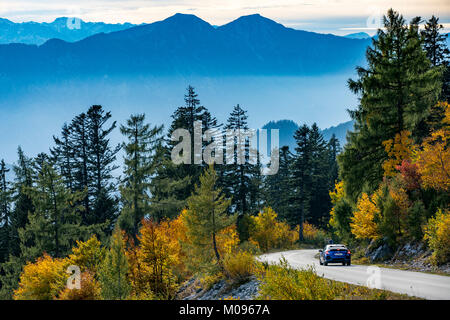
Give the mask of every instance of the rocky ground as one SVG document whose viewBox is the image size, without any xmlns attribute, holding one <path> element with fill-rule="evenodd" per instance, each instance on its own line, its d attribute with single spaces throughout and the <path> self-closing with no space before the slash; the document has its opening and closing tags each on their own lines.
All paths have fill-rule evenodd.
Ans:
<svg viewBox="0 0 450 320">
<path fill-rule="evenodd" d="M 253 277 L 246 282 L 238 285 L 234 284 L 231 284 L 224 280 L 218 282 L 208 289 L 203 289 L 197 278 L 192 278 L 185 283 L 180 289 L 178 293 L 178 299 L 183 300 L 216 300 L 231 299 L 250 300 L 254 299 L 258 292 L 259 284 L 258 280 Z"/>
<path fill-rule="evenodd" d="M 429 259 L 432 253 L 423 243 L 417 242 L 419 243 L 408 243 L 394 250 L 387 245 L 386 243 L 380 246 L 369 245 L 364 254 L 368 261 L 368 263 L 376 263 L 391 267 L 399 268 L 412 271 L 431 272 L 450 275 L 450 263 L 445 264 L 438 267 L 430 264 Z"/>
</svg>

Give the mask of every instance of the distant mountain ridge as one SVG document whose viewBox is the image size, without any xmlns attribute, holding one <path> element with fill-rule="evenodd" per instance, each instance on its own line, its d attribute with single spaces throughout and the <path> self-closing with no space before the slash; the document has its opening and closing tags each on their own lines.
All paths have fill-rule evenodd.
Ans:
<svg viewBox="0 0 450 320">
<path fill-rule="evenodd" d="M 0 69 L 5 77 L 31 75 L 35 79 L 40 76 L 52 75 L 58 80 L 64 75 L 74 76 L 127 74 L 132 75 L 191 75 L 195 74 L 211 76 L 240 75 L 317 75 L 353 71 L 354 66 L 364 64 L 364 53 L 370 41 L 366 39 L 361 40 L 291 29 L 257 14 L 241 17 L 227 24 L 216 28 L 194 15 L 177 14 L 162 21 L 133 27 L 120 31 L 96 34 L 85 39 L 72 43 L 56 39 L 49 40 L 41 46 L 18 44 L 0 45 Z"/>
<path fill-rule="evenodd" d="M 279 129 L 279 143 L 280 147 L 284 146 L 288 146 L 291 152 L 294 152 L 296 145 L 294 137 L 295 131 L 300 127 L 297 123 L 291 120 L 280 120 L 278 121 L 271 121 L 263 126 L 263 129 Z M 348 131 L 353 130 L 354 121 L 352 120 L 324 129 L 320 130 L 326 142 L 332 137 L 333 133 L 339 141 L 341 148 L 346 144 L 346 135 Z"/>
<path fill-rule="evenodd" d="M 357 39 L 367 39 L 372 37 L 368 34 L 364 32 L 359 32 L 357 33 L 353 33 L 345 35 L 346 38 Z"/>
<path fill-rule="evenodd" d="M 0 44 L 17 43 L 31 44 L 40 45 L 51 39 L 55 38 L 70 42 L 78 41 L 98 33 L 106 33 L 123 30 L 135 26 L 135 24 L 128 23 L 118 24 L 109 24 L 101 22 L 87 22 L 76 18 L 60 17 L 49 23 L 44 22 L 40 23 L 31 21 L 29 22 L 16 23 L 9 20 L 0 18 Z"/>
</svg>

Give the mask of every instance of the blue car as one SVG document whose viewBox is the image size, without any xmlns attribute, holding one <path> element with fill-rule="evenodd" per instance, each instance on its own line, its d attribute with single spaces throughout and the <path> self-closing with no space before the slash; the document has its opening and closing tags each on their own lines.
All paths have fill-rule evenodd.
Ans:
<svg viewBox="0 0 450 320">
<path fill-rule="evenodd" d="M 345 245 L 339 244 L 328 244 L 323 250 L 319 250 L 319 261 L 320 265 L 324 265 L 326 266 L 330 263 L 342 263 L 342 265 L 346 265 L 351 266 L 351 252 Z"/>
</svg>

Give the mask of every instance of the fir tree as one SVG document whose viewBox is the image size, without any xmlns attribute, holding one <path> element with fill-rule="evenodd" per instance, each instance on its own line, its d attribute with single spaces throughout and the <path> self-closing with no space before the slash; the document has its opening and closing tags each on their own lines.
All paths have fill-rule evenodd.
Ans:
<svg viewBox="0 0 450 320">
<path fill-rule="evenodd" d="M 289 150 L 289 146 L 283 146 L 280 151 L 279 166 L 279 170 L 277 174 L 267 176 L 265 180 L 265 192 L 267 196 L 267 206 L 271 207 L 276 212 L 277 212 L 280 218 L 286 221 L 292 226 L 296 225 L 298 222 L 292 213 L 291 198 L 291 172 L 293 157 L 292 153 Z"/>
<path fill-rule="evenodd" d="M 440 99 L 448 102 L 450 97 L 450 66 L 448 58 L 449 58 L 450 52 L 447 46 L 446 41 L 448 34 L 441 34 L 440 31 L 444 28 L 442 24 L 439 23 L 439 19 L 433 15 L 426 23 L 424 29 L 421 33 L 423 38 L 423 46 L 429 59 L 434 67 L 437 67 L 443 69 L 443 82 L 442 91 Z"/>
<path fill-rule="evenodd" d="M 367 68 L 357 67 L 359 80 L 349 80 L 349 88 L 361 97 L 358 109 L 349 113 L 355 121 L 355 130 L 348 134 L 348 142 L 339 158 L 342 176 L 348 193 L 355 201 L 364 186 L 373 192 L 383 176 L 382 163 L 388 158 L 382 143 L 387 140 L 392 139 L 403 130 L 408 130 L 416 140 L 420 140 L 427 132 L 425 122 L 431 106 L 435 104 L 440 90 L 440 70 L 433 69 L 421 46 L 421 39 L 418 32 L 418 18 L 413 19 L 408 27 L 401 15 L 391 9 L 384 18 L 384 28 L 378 31 L 378 36 L 367 50 Z"/>
<path fill-rule="evenodd" d="M 300 225 L 299 234 L 299 240 L 303 242 L 303 224 L 309 210 L 309 205 L 311 197 L 312 179 L 310 168 L 311 168 L 312 156 L 312 152 L 309 138 L 310 132 L 310 128 L 306 125 L 302 125 L 295 133 L 294 137 L 296 141 L 297 145 L 295 149 L 296 153 L 294 158 L 292 170 L 292 178 L 291 182 L 293 187 L 292 191 L 293 197 L 292 202 L 294 211 L 296 214 L 296 222 Z"/>
<path fill-rule="evenodd" d="M 6 178 L 6 174 L 11 170 L 6 167 L 4 160 L 1 160 L 0 165 L 0 263 L 4 262 L 8 257 L 11 252 L 12 243 L 13 239 L 11 237 L 12 221 L 12 208 L 11 208 L 13 196 L 11 187 L 9 182 Z"/>
<path fill-rule="evenodd" d="M 17 164 L 13 168 L 15 174 L 14 189 L 16 190 L 14 202 L 14 210 L 11 219 L 11 237 L 13 240 L 11 250 L 12 250 L 11 254 L 14 256 L 20 256 L 20 245 L 19 230 L 25 227 L 28 221 L 28 214 L 34 212 L 34 206 L 32 200 L 28 194 L 27 190 L 31 188 L 33 184 L 33 178 L 34 174 L 33 167 L 33 161 L 25 155 L 21 147 L 18 147 L 18 159 Z"/>
<path fill-rule="evenodd" d="M 35 185 L 27 190 L 29 195 L 32 200 L 35 211 L 28 216 L 29 221 L 25 227 L 19 231 L 22 255 L 29 261 L 32 260 L 46 252 L 55 257 L 63 257 L 69 253 L 76 240 L 83 238 L 85 236 L 84 229 L 80 227 L 80 208 L 76 205 L 85 196 L 83 192 L 72 192 L 66 188 L 65 183 L 49 162 L 45 162 L 40 165 L 41 169 L 37 177 Z"/>
<path fill-rule="evenodd" d="M 89 137 L 89 152 L 88 163 L 89 187 L 89 191 L 93 199 L 93 213 L 88 219 L 88 224 L 99 224 L 108 222 L 108 233 L 112 231 L 111 227 L 115 221 L 118 209 L 118 200 L 113 194 L 115 190 L 115 185 L 112 181 L 112 172 L 119 167 L 115 164 L 116 156 L 120 149 L 119 145 L 113 148 L 110 146 L 109 135 L 116 127 L 115 120 L 112 124 L 105 128 L 106 124 L 111 117 L 110 111 L 105 113 L 101 106 L 95 104 L 87 111 L 87 121 Z"/>
<path fill-rule="evenodd" d="M 158 222 L 165 218 L 174 218 L 186 206 L 185 191 L 190 183 L 190 177 L 177 177 L 176 175 L 178 172 L 177 167 L 171 160 L 168 154 L 168 150 L 161 145 L 159 145 L 156 151 L 155 157 L 153 158 L 155 170 L 155 173 L 149 185 L 149 190 L 151 195 L 150 202 L 149 212 L 153 218 L 153 220 Z"/>
<path fill-rule="evenodd" d="M 201 121 L 202 125 L 202 135 L 206 130 L 219 128 L 220 126 L 217 121 L 205 107 L 201 105 L 197 94 L 192 86 L 188 86 L 184 99 L 185 105 L 176 109 L 172 116 L 173 120 L 170 127 L 169 126 L 168 135 L 169 141 L 167 146 L 170 152 L 178 142 L 170 141 L 170 139 L 174 131 L 178 129 L 186 129 L 190 133 L 191 147 L 191 155 L 190 164 L 181 164 L 177 165 L 175 176 L 179 179 L 184 179 L 188 176 L 191 180 L 191 183 L 186 186 L 183 197 L 185 199 L 190 196 L 194 189 L 194 185 L 199 182 L 199 178 L 205 166 L 204 163 L 196 164 L 196 159 L 201 159 L 202 155 L 194 153 L 194 123 L 197 121 Z M 202 152 L 207 143 L 202 141 Z"/>
<path fill-rule="evenodd" d="M 154 159 L 156 151 L 160 143 L 163 126 L 156 126 L 152 127 L 145 123 L 145 114 L 139 114 L 137 115 L 132 115 L 125 125 L 120 126 L 121 133 L 125 136 L 128 141 L 124 145 L 125 154 L 124 163 L 124 177 L 122 180 L 120 188 L 123 206 L 120 219 L 121 228 L 134 237 L 135 242 L 137 242 L 137 235 L 141 221 L 149 211 L 150 199 L 149 193 L 150 181 L 155 172 Z"/>
<path fill-rule="evenodd" d="M 227 209 L 230 204 L 229 200 L 225 199 L 224 195 L 221 195 L 221 190 L 216 187 L 217 183 L 217 175 L 212 165 L 209 167 L 200 178 L 200 184 L 196 186 L 194 194 L 188 200 L 188 208 L 187 212 L 184 216 L 186 228 L 186 235 L 193 247 L 196 253 L 209 263 L 211 258 L 215 258 L 219 266 L 221 266 L 222 257 L 220 256 L 217 245 L 217 236 L 220 231 L 234 223 L 234 216 L 227 215 Z"/>
</svg>

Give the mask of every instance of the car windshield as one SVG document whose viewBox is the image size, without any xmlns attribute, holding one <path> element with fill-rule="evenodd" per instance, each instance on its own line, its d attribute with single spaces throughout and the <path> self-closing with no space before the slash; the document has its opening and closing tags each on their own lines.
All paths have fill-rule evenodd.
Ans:
<svg viewBox="0 0 450 320">
<path fill-rule="evenodd" d="M 344 246 L 338 246 L 334 245 L 336 246 L 329 246 L 328 245 L 327 250 L 335 251 L 340 250 L 346 250 L 348 249 Z"/>
</svg>

